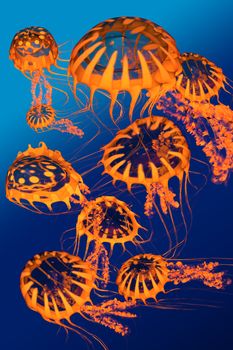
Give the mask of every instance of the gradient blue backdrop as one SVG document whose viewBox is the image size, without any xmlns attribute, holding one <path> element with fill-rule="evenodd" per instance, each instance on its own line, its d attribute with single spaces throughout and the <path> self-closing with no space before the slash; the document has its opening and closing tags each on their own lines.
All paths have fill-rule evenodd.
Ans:
<svg viewBox="0 0 233 350">
<path fill-rule="evenodd" d="M 1 158 L 0 185 L 1 193 L 0 200 L 1 212 L 0 239 L 1 262 L 0 279 L 1 283 L 0 294 L 1 326 L 0 349 L 13 350 L 85 349 L 85 346 L 78 336 L 71 334 L 66 338 L 63 332 L 57 333 L 57 328 L 45 322 L 36 314 L 27 309 L 19 291 L 18 281 L 21 269 L 28 258 L 37 252 L 47 249 L 59 249 L 59 241 L 62 230 L 72 226 L 68 218 L 39 217 L 16 206 L 6 200 L 4 190 L 6 172 L 19 150 L 24 150 L 29 142 L 35 146 L 42 137 L 38 136 L 26 125 L 25 114 L 29 106 L 30 98 L 29 83 L 8 59 L 8 51 L 12 37 L 18 30 L 31 25 L 43 26 L 49 29 L 59 43 L 71 40 L 75 43 L 90 27 L 107 18 L 127 15 L 148 18 L 164 27 L 176 40 L 180 51 L 195 51 L 214 61 L 224 69 L 225 74 L 233 78 L 232 58 L 233 54 L 233 2 L 228 0 L 188 1 L 150 1 L 127 0 L 107 1 L 100 0 L 74 1 L 25 1 L 7 1 L 1 5 L 0 38 L 1 116 L 0 160 Z M 123 349 L 173 350 L 216 349 L 227 350 L 233 348 L 232 315 L 233 309 L 231 299 L 226 293 L 222 298 L 225 304 L 222 309 L 198 309 L 194 311 L 174 311 L 152 310 L 142 312 L 138 320 L 132 324 L 132 334 L 126 339 L 122 339 L 100 327 L 93 328 L 107 343 L 112 350 Z M 193 211 L 194 221 L 185 254 L 193 257 L 212 256 L 233 257 L 233 210 L 232 206 L 233 190 L 233 179 L 225 186 L 216 186 L 208 184 L 193 203 Z M 62 148 L 63 134 L 55 133 L 51 139 L 44 137 L 51 146 L 55 145 Z"/>
</svg>

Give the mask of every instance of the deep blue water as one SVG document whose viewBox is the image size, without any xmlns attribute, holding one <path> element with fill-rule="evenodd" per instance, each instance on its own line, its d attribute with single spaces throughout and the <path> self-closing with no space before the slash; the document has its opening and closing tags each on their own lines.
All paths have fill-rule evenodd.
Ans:
<svg viewBox="0 0 233 350">
<path fill-rule="evenodd" d="M 8 168 L 15 158 L 18 151 L 26 149 L 28 144 L 37 145 L 42 139 L 53 149 L 60 149 L 66 158 L 71 161 L 78 160 L 80 154 L 89 153 L 104 144 L 111 136 L 105 132 L 78 154 L 80 148 L 86 141 L 85 137 L 81 140 L 56 132 L 37 135 L 26 125 L 25 116 L 30 104 L 30 84 L 8 59 L 8 52 L 12 37 L 18 30 L 31 25 L 43 26 L 50 30 L 59 44 L 69 41 L 68 49 L 79 40 L 86 31 L 102 20 L 123 15 L 138 16 L 149 19 L 163 26 L 176 40 L 180 52 L 193 51 L 207 57 L 223 68 L 225 74 L 233 79 L 232 63 L 233 49 L 233 26 L 232 21 L 233 5 L 229 0 L 215 1 L 153 1 L 149 0 L 145 2 L 120 0 L 116 2 L 102 1 L 91 1 L 80 3 L 76 1 L 59 2 L 51 1 L 34 2 L 25 0 L 21 2 L 4 3 L 0 25 L 1 39 L 1 119 L 1 163 L 0 182 L 1 194 L 0 198 L 1 214 L 1 335 L 0 339 L 1 349 L 18 349 L 23 350 L 36 349 L 84 349 L 85 345 L 77 335 L 70 333 L 67 339 L 63 330 L 57 334 L 57 327 L 47 323 L 38 315 L 27 308 L 19 291 L 19 275 L 26 261 L 38 252 L 46 250 L 60 250 L 60 235 L 66 230 L 75 226 L 76 218 L 75 214 L 60 217 L 37 215 L 16 206 L 5 199 L 5 177 Z M 103 338 L 111 350 L 122 349 L 161 349 L 165 350 L 184 349 L 218 349 L 227 350 L 232 348 L 232 318 L 233 306 L 230 288 L 222 293 L 203 293 L 196 289 L 189 294 L 190 302 L 199 296 L 207 304 L 209 299 L 223 304 L 218 308 L 204 308 L 196 307 L 191 311 L 177 310 L 141 309 L 137 320 L 130 323 L 132 332 L 127 338 L 122 338 L 99 326 L 94 326 L 79 319 L 80 323 Z M 233 228 L 232 215 L 233 181 L 231 177 L 226 185 L 218 186 L 208 183 L 198 195 L 191 198 L 191 204 L 193 211 L 193 222 L 188 242 L 183 252 L 184 257 L 233 257 Z M 153 245 L 159 250 L 164 245 L 155 239 L 163 240 L 164 236 L 158 232 L 162 228 L 158 222 L 158 228 L 154 227 Z M 95 172 L 84 179 L 92 187 L 99 173 Z M 133 203 L 133 198 L 129 198 L 139 215 L 142 208 Z M 194 180 L 197 185 L 201 187 L 202 181 L 198 175 Z M 93 125 L 93 130 L 88 128 L 87 137 L 96 132 Z M 101 118 L 108 120 L 107 112 L 102 112 Z M 81 125 L 85 125 L 85 115 L 81 115 Z M 79 161 L 73 164 L 79 170 Z M 69 52 L 64 52 L 64 57 L 68 58 Z M 118 259 L 113 256 L 113 264 Z M 142 217 L 142 224 L 147 224 Z M 152 245 L 146 247 L 152 250 Z M 89 167 L 87 162 L 84 167 Z"/>
</svg>

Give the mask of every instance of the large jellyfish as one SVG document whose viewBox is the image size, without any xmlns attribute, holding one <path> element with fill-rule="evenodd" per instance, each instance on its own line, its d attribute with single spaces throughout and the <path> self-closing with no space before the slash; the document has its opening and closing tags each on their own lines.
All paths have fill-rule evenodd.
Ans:
<svg viewBox="0 0 233 350">
<path fill-rule="evenodd" d="M 212 167 L 212 181 L 215 183 L 222 183 L 226 182 L 232 169 L 233 159 L 233 112 L 230 107 L 219 102 L 219 95 L 222 89 L 228 92 L 227 87 L 230 87 L 227 79 L 220 68 L 205 58 L 199 55 L 190 53 L 186 53 L 181 56 L 182 66 L 182 72 L 177 77 L 176 90 L 169 92 L 166 96 L 162 96 L 156 106 L 160 110 L 161 110 L 168 116 L 174 120 L 180 121 L 185 125 L 186 129 L 194 138 L 197 145 L 201 146 Z M 218 104 L 214 103 L 214 98 L 217 98 Z"/>
<path fill-rule="evenodd" d="M 138 231 L 142 226 L 137 222 L 135 213 L 131 211 L 126 203 L 112 196 L 101 196 L 87 203 L 79 214 L 76 227 L 76 250 L 80 243 L 80 239 L 85 236 L 86 240 L 86 254 L 89 250 L 90 243 L 94 243 L 94 248 L 87 258 L 96 268 L 96 270 L 101 269 L 103 285 L 106 286 L 109 280 L 109 259 L 108 252 L 105 246 L 109 245 L 111 253 L 113 250 L 115 245 L 121 245 L 124 251 L 126 249 L 125 245 L 130 242 L 135 244 L 144 243 Z"/>
<path fill-rule="evenodd" d="M 147 197 L 145 205 L 145 212 L 149 217 L 153 212 L 153 207 L 157 208 L 154 199 L 158 196 L 160 200 L 160 206 L 164 214 L 170 212 L 170 207 L 177 208 L 182 201 L 182 187 L 184 181 L 186 193 L 186 187 L 190 163 L 190 152 L 187 142 L 180 129 L 171 121 L 164 117 L 154 116 L 136 120 L 129 127 L 119 131 L 114 139 L 104 147 L 104 154 L 101 161 L 104 167 L 104 173 L 109 174 L 112 178 L 114 183 L 118 180 L 122 181 L 126 183 L 129 191 L 133 185 L 143 185 L 146 189 L 147 193 Z M 179 203 L 175 198 L 175 194 L 169 187 L 169 181 L 174 177 L 178 178 L 180 184 L 179 197 Z"/>
<path fill-rule="evenodd" d="M 125 262 L 122 265 L 118 272 L 116 283 L 117 282 L 119 294 L 123 295 L 126 300 L 139 301 L 146 303 L 148 299 L 153 299 L 157 302 L 158 301 L 157 297 L 159 293 L 165 293 L 165 287 L 169 282 L 178 285 L 182 283 L 187 283 L 196 280 L 202 281 L 204 285 L 218 289 L 222 289 L 226 283 L 230 283 L 229 280 L 224 279 L 224 272 L 216 272 L 215 269 L 219 266 L 219 262 L 206 262 L 196 265 L 173 259 L 167 259 L 159 255 L 149 254 L 141 254 L 132 257 Z"/>
<path fill-rule="evenodd" d="M 80 129 L 72 123 L 71 120 L 58 118 L 55 111 L 51 105 L 52 103 L 52 88 L 46 76 L 45 71 L 55 74 L 51 70 L 51 66 L 58 67 L 58 46 L 52 34 L 46 28 L 32 26 L 24 29 L 15 34 L 10 47 L 10 58 L 13 62 L 16 68 L 20 70 L 23 74 L 31 80 L 32 105 L 27 116 L 27 120 L 32 128 L 37 131 L 39 123 L 42 131 L 46 129 L 55 129 L 62 132 L 66 132 L 80 136 Z M 46 125 L 43 125 L 43 119 L 46 118 Z M 33 115 L 34 118 L 30 120 L 30 115 Z M 52 119 L 50 113 L 52 113 L 53 117 Z"/>
<path fill-rule="evenodd" d="M 8 170 L 6 181 L 6 197 L 11 201 L 25 208 L 33 210 L 38 213 L 45 212 L 48 208 L 49 212 L 54 212 L 54 204 L 63 203 L 66 205 L 66 209 L 71 210 L 71 203 L 83 205 L 86 200 L 85 195 L 89 192 L 88 187 L 84 184 L 81 176 L 74 170 L 69 162 L 65 161 L 60 152 L 48 149 L 45 143 L 41 143 L 39 148 L 34 148 L 29 145 L 28 149 L 23 152 L 19 152 L 15 160 Z"/>
<path fill-rule="evenodd" d="M 74 94 L 76 94 L 76 86 L 80 83 L 87 85 L 90 89 L 90 104 L 93 105 L 93 97 L 96 90 L 105 90 L 110 96 L 111 101 L 110 108 L 110 113 L 113 118 L 113 109 L 120 91 L 125 91 L 129 93 L 131 97 L 130 109 L 129 113 L 131 118 L 138 99 L 143 90 L 147 90 L 148 100 L 145 105 L 144 109 L 148 106 L 152 107 L 159 97 L 175 86 L 177 74 L 181 71 L 179 56 L 175 41 L 163 28 L 148 20 L 136 17 L 117 17 L 105 21 L 92 28 L 77 44 L 74 48 L 71 54 L 68 72 L 73 78 L 73 84 Z"/>
<path fill-rule="evenodd" d="M 104 343 L 97 337 L 83 328 L 72 322 L 71 317 L 76 314 L 78 314 L 113 330 L 117 333 L 124 335 L 128 333 L 128 327 L 121 324 L 112 316 L 131 318 L 137 316 L 125 310 L 133 306 L 135 302 L 121 302 L 117 298 L 105 301 L 100 304 L 94 305 L 91 299 L 91 293 L 96 287 L 95 283 L 96 277 L 95 272 L 90 263 L 82 260 L 77 256 L 74 256 L 62 251 L 50 251 L 35 255 L 32 259 L 28 261 L 21 274 L 20 281 L 20 288 L 23 296 L 28 307 L 34 311 L 39 313 L 46 321 L 63 327 L 67 331 L 72 330 L 79 334 L 85 340 L 90 342 L 88 337 L 91 336 L 101 344 L 103 348 L 107 349 Z"/>
</svg>

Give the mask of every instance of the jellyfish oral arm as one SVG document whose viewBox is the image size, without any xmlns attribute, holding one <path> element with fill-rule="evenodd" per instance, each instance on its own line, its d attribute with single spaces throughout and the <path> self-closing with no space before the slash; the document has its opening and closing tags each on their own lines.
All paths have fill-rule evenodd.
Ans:
<svg viewBox="0 0 233 350">
<path fill-rule="evenodd" d="M 218 289 L 222 289 L 224 286 L 224 272 L 216 272 L 213 270 L 219 266 L 219 262 L 204 262 L 198 265 L 191 265 L 183 264 L 180 260 L 175 263 L 172 262 L 168 263 L 168 267 L 169 271 L 168 276 L 169 280 L 173 282 L 176 285 L 181 283 L 185 283 L 196 280 L 202 281 L 204 285 Z"/>
<path fill-rule="evenodd" d="M 103 287 L 106 287 L 109 281 L 109 260 L 108 253 L 105 247 L 100 242 L 96 241 L 95 242 L 95 246 L 93 251 L 88 255 L 87 260 L 93 267 L 96 272 L 96 274 L 100 271 L 100 280 L 102 283 Z"/>
<path fill-rule="evenodd" d="M 109 328 L 122 335 L 122 336 L 127 335 L 129 331 L 128 327 L 123 325 L 111 316 L 127 318 L 133 318 L 137 317 L 136 314 L 126 311 L 127 309 L 136 306 L 135 302 L 130 301 L 126 301 L 122 302 L 115 298 L 111 300 L 105 301 L 99 305 L 84 305 L 82 308 L 82 312 L 88 315 L 96 322 L 101 324 L 104 326 Z"/>
</svg>

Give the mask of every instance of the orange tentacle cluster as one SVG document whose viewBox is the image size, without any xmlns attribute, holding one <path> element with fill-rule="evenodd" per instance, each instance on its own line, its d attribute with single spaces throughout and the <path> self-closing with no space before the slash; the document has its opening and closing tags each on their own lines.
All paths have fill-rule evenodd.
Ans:
<svg viewBox="0 0 233 350">
<path fill-rule="evenodd" d="M 135 303 L 131 301 L 126 301 L 122 302 L 115 298 L 116 299 L 105 301 L 99 305 L 91 305 L 93 306 L 86 305 L 83 309 L 84 312 L 90 316 L 94 321 L 103 325 L 104 326 L 114 330 L 117 333 L 121 334 L 122 336 L 126 335 L 129 331 L 128 327 L 123 325 L 111 316 L 116 316 L 126 318 L 133 318 L 138 317 L 132 313 L 124 310 L 134 307 Z"/>
<path fill-rule="evenodd" d="M 233 149 L 233 112 L 229 107 L 222 104 L 218 105 L 214 105 L 210 103 L 201 103 L 191 102 L 187 100 L 178 93 L 172 91 L 169 95 L 162 97 L 157 105 L 157 108 L 162 110 L 168 116 L 178 121 L 180 121 L 185 125 L 187 132 L 193 136 L 197 145 L 201 146 L 211 165 L 213 174 L 212 181 L 216 183 L 222 183 L 227 181 L 230 171 L 232 171 Z"/>
<path fill-rule="evenodd" d="M 154 210 L 153 205 L 154 199 L 158 196 L 159 196 L 160 202 L 160 206 L 162 210 L 163 213 L 166 214 L 168 213 L 168 208 L 171 206 L 175 208 L 179 208 L 179 202 L 174 199 L 176 195 L 176 194 L 164 186 L 160 183 L 155 183 L 151 185 L 146 197 L 146 201 L 144 206 L 145 210 L 145 214 L 148 216 L 152 215 Z"/>
<path fill-rule="evenodd" d="M 96 272 L 96 273 L 100 279 L 101 285 L 101 286 L 105 288 L 109 282 L 109 260 L 108 253 L 105 247 L 100 242 L 96 241 L 95 246 L 91 253 L 88 256 L 86 260 L 87 261 L 92 265 Z"/>
<path fill-rule="evenodd" d="M 191 106 L 194 112 L 197 119 L 205 118 L 212 131 L 214 136 L 209 135 L 207 134 L 209 142 L 204 143 L 203 151 L 209 159 L 211 165 L 213 170 L 213 182 L 219 183 L 226 182 L 233 167 L 233 111 L 229 107 L 222 104 L 216 106 L 211 104 L 201 103 L 203 104 L 192 103 Z"/>
<path fill-rule="evenodd" d="M 168 278 L 176 285 L 180 283 L 186 283 L 193 280 L 198 280 L 202 281 L 205 285 L 209 287 L 213 287 L 217 289 L 222 289 L 224 285 L 223 277 L 225 272 L 214 272 L 214 269 L 219 266 L 219 262 L 203 262 L 202 264 L 194 266 L 190 265 L 184 264 L 180 261 L 174 262 L 176 263 L 170 262 L 168 266 L 169 270 Z"/>
</svg>

